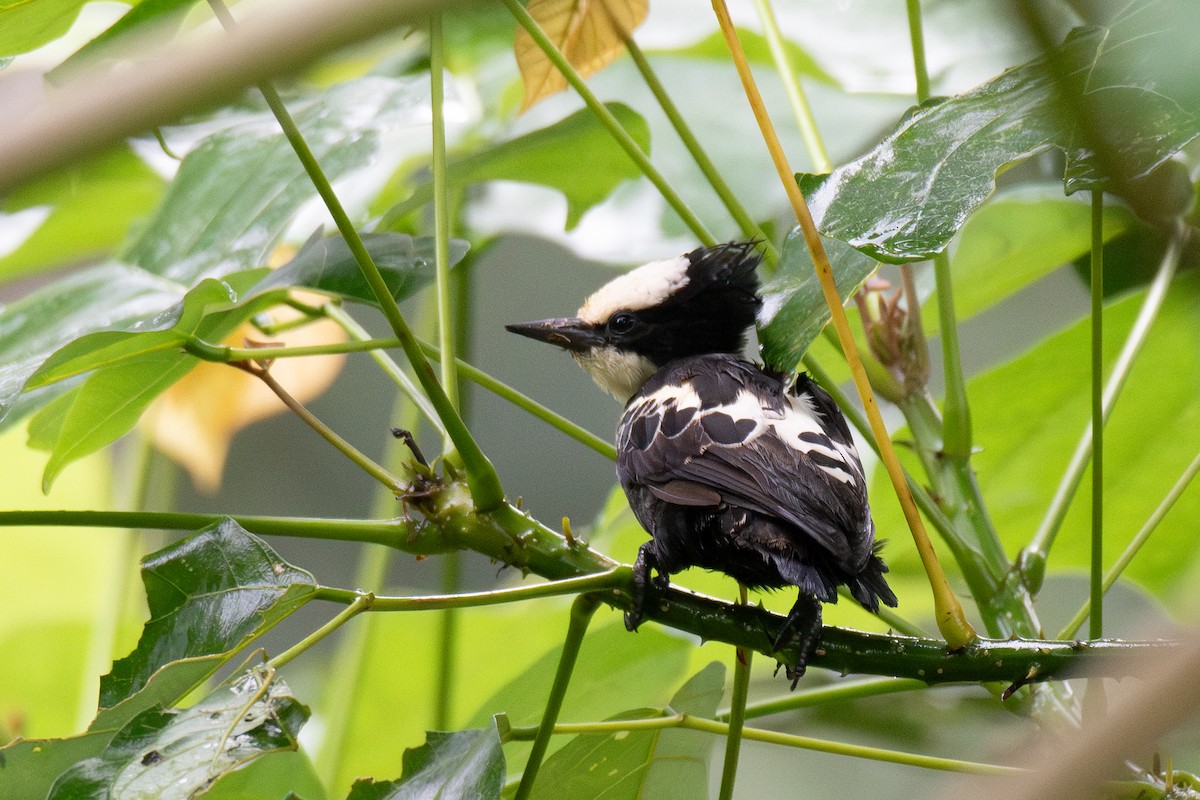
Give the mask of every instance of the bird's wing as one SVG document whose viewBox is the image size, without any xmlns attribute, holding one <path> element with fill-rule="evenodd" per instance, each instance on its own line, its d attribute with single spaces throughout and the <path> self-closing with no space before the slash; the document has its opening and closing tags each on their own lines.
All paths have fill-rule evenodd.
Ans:
<svg viewBox="0 0 1200 800">
<path fill-rule="evenodd" d="M 716 499 L 792 523 L 846 565 L 861 563 L 873 540 L 862 468 L 847 429 L 832 400 L 816 385 L 803 381 L 792 395 L 775 379 L 742 360 L 708 357 L 686 369 L 660 372 L 627 406 L 618 430 L 618 474 L 623 484 L 646 485 L 659 499 L 681 505 L 716 505 Z"/>
</svg>

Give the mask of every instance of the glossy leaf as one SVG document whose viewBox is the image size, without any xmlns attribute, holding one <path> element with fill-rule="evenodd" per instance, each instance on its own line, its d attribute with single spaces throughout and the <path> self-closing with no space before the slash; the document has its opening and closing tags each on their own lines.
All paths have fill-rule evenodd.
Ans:
<svg viewBox="0 0 1200 800">
<path fill-rule="evenodd" d="M 576 71 L 585 78 L 597 72 L 616 58 L 624 48 L 624 42 L 643 21 L 648 11 L 648 0 L 531 0 L 526 7 L 529 13 Z M 514 48 L 525 89 L 522 111 L 567 87 L 566 80 L 524 28 L 518 28 Z"/>
<path fill-rule="evenodd" d="M 165 181 L 127 147 L 122 147 L 22 187 L 8 195 L 0 205 L 0 212 L 11 213 L 43 206 L 47 216 L 18 247 L 0 258 L 0 281 L 109 255 L 124 239 L 131 224 L 149 213 L 164 190 Z"/>
<path fill-rule="evenodd" d="M 402 777 L 394 781 L 358 781 L 352 788 L 346 800 L 422 800 L 435 797 L 445 800 L 498 800 L 504 784 L 505 770 L 504 758 L 496 728 L 493 724 L 487 728 L 448 732 L 431 731 L 427 733 L 425 745 L 404 752 Z"/>
<path fill-rule="evenodd" d="M 844 241 L 881 260 L 899 262 L 924 259 L 944 249 L 968 216 L 994 189 L 996 172 L 1011 164 L 1053 147 L 1065 152 L 1070 190 L 1104 182 L 1087 131 L 1102 131 L 1108 162 L 1103 169 L 1124 181 L 1148 173 L 1200 133 L 1200 94 L 1192 77 L 1200 67 L 1197 49 L 1190 45 L 1190 33 L 1200 22 L 1200 7 L 1161 0 L 1137 0 L 1120 13 L 1107 28 L 1077 29 L 1049 57 L 1034 59 L 961 96 L 931 100 L 913 112 L 870 153 L 838 169 L 820 184 L 804 179 L 815 221 L 823 234 Z M 1087 125 L 1073 125 L 1064 113 L 1074 106 L 1087 110 Z M 1056 81 L 1056 69 L 1067 77 Z"/>
<path fill-rule="evenodd" d="M 153 708 L 141 713 L 115 735 L 103 753 L 76 764 L 56 781 L 48 800 L 76 800 L 80 798 L 139 797 L 194 797 L 222 776 L 267 753 L 295 750 L 298 733 L 308 716 L 308 709 L 296 700 L 282 681 L 274 680 L 271 670 L 254 669 L 228 686 L 223 686 L 187 710 Z"/>
<path fill-rule="evenodd" d="M 763 302 L 758 321 L 762 357 L 767 366 L 782 371 L 794 370 L 804 353 L 831 317 L 807 247 L 802 234 L 797 227 L 785 240 L 779 267 L 774 278 L 762 291 Z M 876 270 L 877 262 L 840 241 L 822 237 L 830 261 L 839 293 L 844 301 Z"/>
<path fill-rule="evenodd" d="M 1091 211 L 1089 202 L 1081 197 L 1064 197 L 1056 186 L 1035 186 L 999 195 L 980 207 L 967 219 L 953 253 L 954 285 L 956 320 L 965 320 L 998 303 L 1062 266 L 1091 251 Z M 1121 205 L 1106 205 L 1103 217 L 1104 237 L 1107 242 L 1131 228 L 1136 222 L 1129 209 Z M 930 309 L 923 314 L 922 320 L 927 332 L 936 331 L 937 319 L 935 304 L 930 300 Z"/>
<path fill-rule="evenodd" d="M 579 735 L 548 759 L 539 772 L 532 797 L 547 800 L 563 797 L 612 800 L 647 800 L 666 797 L 708 797 L 708 759 L 717 738 L 703 732 L 675 729 Z M 693 676 L 671 699 L 667 713 L 677 712 L 712 719 L 722 696 L 725 669 L 715 661 Z M 611 719 L 645 719 L 660 716 L 663 712 L 643 708 Z"/>
<path fill-rule="evenodd" d="M 378 303 L 349 247 L 341 236 L 322 237 L 319 231 L 311 237 L 291 260 L 265 277 L 252 291 L 256 293 L 278 288 L 303 287 L 319 292 L 374 305 Z M 435 240 L 430 237 L 415 238 L 401 233 L 368 233 L 361 237 L 396 301 L 403 300 L 430 282 L 435 276 Z M 450 244 L 451 267 L 466 255 L 469 243 L 455 238 Z"/>
<path fill-rule="evenodd" d="M 300 207 L 316 193 L 275 121 L 264 112 L 255 116 L 237 115 L 237 124 L 207 137 L 186 157 L 157 210 L 121 255 L 122 263 L 109 263 L 84 270 L 34 293 L 0 311 L 0 418 L 10 417 L 22 384 L 50 354 L 80 336 L 100 330 L 141 330 L 160 315 L 171 311 L 191 287 L 206 277 L 219 277 L 267 264 L 270 253 Z M 328 177 L 335 179 L 369 162 L 378 151 L 380 131 L 427 120 L 428 88 L 424 80 L 371 77 L 351 81 L 293 104 L 294 116 Z M 17 416 L 47 403 L 54 393 L 41 391 L 22 397 Z"/>
<path fill-rule="evenodd" d="M 107 709 L 142 689 L 157 669 L 177 660 L 223 654 L 226 659 L 309 600 L 316 586 L 312 575 L 283 561 L 272 548 L 228 519 L 146 557 L 141 570 L 151 614 L 135 652 L 117 662 L 101 682 L 100 706 Z"/>
<path fill-rule="evenodd" d="M 451 159 L 447 169 L 448 184 L 451 197 L 461 197 L 470 184 L 494 180 L 504 180 L 544 185 L 562 192 L 567 201 L 567 229 L 575 228 L 584 213 L 610 196 L 620 183 L 640 177 L 640 171 L 589 110 L 576 112 L 553 124 L 473 153 Z M 650 152 L 650 131 L 645 119 L 623 103 L 608 103 L 606 107 L 644 151 Z M 404 216 L 432 201 L 432 184 L 425 178 L 408 198 L 387 212 L 384 223 Z M 587 169 L 579 169 L 580 153 L 587 153 Z"/>
</svg>

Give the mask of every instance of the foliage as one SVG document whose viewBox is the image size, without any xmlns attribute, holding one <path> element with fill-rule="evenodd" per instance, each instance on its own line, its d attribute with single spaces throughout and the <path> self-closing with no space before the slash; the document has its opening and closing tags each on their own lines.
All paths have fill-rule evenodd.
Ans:
<svg viewBox="0 0 1200 800">
<path fill-rule="evenodd" d="M 1165 662 L 1187 648 L 1155 641 L 1165 620 L 1189 618 L 1200 567 L 1193 531 L 1200 495 L 1189 483 L 1200 467 L 1200 284 L 1188 240 L 1200 117 L 1196 7 L 1183 0 L 1136 0 L 1081 17 L 1072 3 L 1025 4 L 1004 24 L 985 0 L 909 6 L 911 26 L 884 0 L 768 6 L 738 26 L 832 263 L 876 392 L 895 408 L 893 434 L 953 585 L 990 636 L 951 654 L 936 637 L 927 581 L 884 471 L 876 469 L 871 500 L 903 616 L 872 617 L 848 603 L 828 608 L 823 647 L 797 693 L 772 676 L 771 640 L 793 597 L 769 594 L 749 608 L 712 599 L 735 594 L 725 576 L 683 573 L 655 609 L 636 637 L 610 611 L 630 603 L 628 562 L 644 535 L 616 490 L 590 523 L 549 527 L 548 508 L 587 518 L 577 449 L 556 463 L 550 438 L 500 437 L 507 423 L 459 380 L 467 377 L 598 451 L 593 436 L 456 357 L 504 375 L 508 359 L 536 362 L 528 391 L 544 397 L 575 376 L 568 361 L 493 342 L 497 314 L 563 314 L 551 298 L 580 296 L 603 276 L 544 263 L 521 232 L 557 242 L 556 259 L 648 261 L 710 241 L 759 238 L 765 251 L 761 357 L 772 368 L 814 370 L 870 438 L 839 383 L 847 374 L 804 235 L 793 226 L 713 20 L 635 0 L 506 2 L 506 7 L 448 9 L 278 81 L 221 101 L 185 86 L 194 113 L 18 187 L 0 183 L 0 443 L 13 474 L 0 505 L 0 797 L 705 797 L 717 784 L 715 746 L 744 738 L 738 792 L 844 793 L 847 756 L 860 793 L 930 797 L 941 772 L 1007 773 L 992 737 L 1104 735 L 1095 677 L 1083 703 L 1063 677 L 1084 666 L 1111 678 L 1137 673 L 1131 653 Z M 75 31 L 55 45 L 53 64 L 34 51 L 90 18 L 82 0 L 0 3 L 0 69 L 50 68 L 55 83 L 145 69 L 139 33 L 189 49 L 219 3 L 143 0 L 106 30 Z M 228 438 L 251 418 L 245 385 L 264 387 L 359 469 L 354 485 L 378 484 L 374 518 L 338 519 L 339 486 L 288 424 L 279 441 L 251 446 L 253 470 L 234 482 L 256 506 L 300 464 L 318 477 L 281 500 L 282 516 L 240 515 L 235 494 L 179 496 L 179 508 L 218 511 L 169 515 L 175 477 L 154 446 L 217 486 Z M 384 390 L 349 370 L 342 401 L 392 410 L 399 437 L 382 453 L 357 447 L 359 422 L 317 395 L 335 370 L 281 369 L 296 356 L 332 359 L 366 350 L 392 383 Z M 1165 771 L 1141 748 L 1090 770 L 1098 779 L 1134 763 L 1110 794 L 1195 797 L 1196 744 L 1176 741 Z M 1111 642 L 1042 641 L 1100 589 L 1099 574 L 1125 548 L 1102 619 Z M 730 645 L 758 652 L 744 731 L 722 707 Z M 972 453 L 952 453 L 936 392 L 968 397 Z M 1111 261 L 1086 279 L 1123 281 L 1090 316 L 1073 262 L 1092 255 Z M 967 370 L 929 358 L 929 343 L 949 330 L 980 351 Z M 222 443 L 184 458 L 167 443 L 173 426 Z M 1076 497 L 1091 474 L 1102 476 L 1101 504 Z M 336 550 L 293 556 L 297 539 L 322 539 Z M 555 473 L 563 498 L 530 479 L 540 465 Z M 362 542 L 356 576 L 340 575 L 352 542 Z M 466 553 L 516 568 L 502 578 Z M 1169 707 L 1179 686 L 1166 686 L 1148 704 Z M 288 333 L 334 328 L 300 347 Z M 425 567 L 392 564 L 396 552 L 413 553 Z M 937 276 L 911 261 L 949 259 Z M 184 380 L 204 370 L 245 380 Z M 269 56 L 286 42 L 247 42 Z M 881 676 L 843 682 L 833 671 Z M 79 131 L 99 122 L 79 108 Z"/>
</svg>

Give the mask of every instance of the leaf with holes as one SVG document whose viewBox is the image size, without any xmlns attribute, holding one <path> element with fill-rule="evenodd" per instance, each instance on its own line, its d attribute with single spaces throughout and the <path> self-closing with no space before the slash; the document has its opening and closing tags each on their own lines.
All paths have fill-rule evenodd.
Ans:
<svg viewBox="0 0 1200 800">
<path fill-rule="evenodd" d="M 77 798 L 140 797 L 195 797 L 224 775 L 268 753 L 295 750 L 299 732 L 310 713 L 268 669 L 254 668 L 228 685 L 224 685 L 187 710 L 151 708 L 137 715 L 114 736 L 103 752 L 76 764 L 58 777 L 47 800 L 73 800 Z"/>
</svg>

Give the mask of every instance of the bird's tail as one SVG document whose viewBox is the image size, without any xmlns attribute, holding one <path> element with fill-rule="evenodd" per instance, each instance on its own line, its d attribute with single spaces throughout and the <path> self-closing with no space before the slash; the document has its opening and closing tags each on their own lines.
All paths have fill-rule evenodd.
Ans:
<svg viewBox="0 0 1200 800">
<path fill-rule="evenodd" d="M 890 571 L 878 554 L 885 541 L 876 541 L 872 553 L 862 571 L 845 582 L 852 596 L 869 611 L 874 612 L 878 611 L 880 601 L 890 607 L 897 607 L 898 601 L 883 575 Z"/>
</svg>

